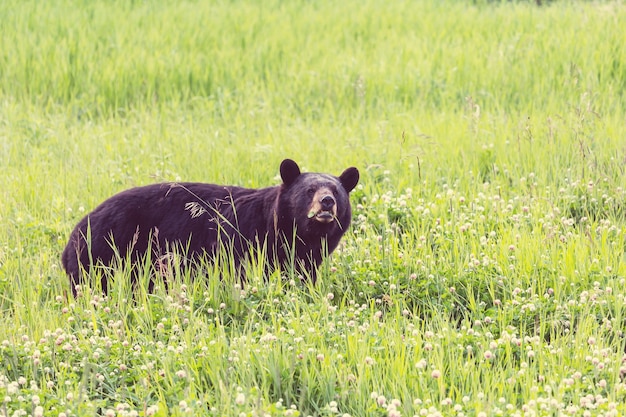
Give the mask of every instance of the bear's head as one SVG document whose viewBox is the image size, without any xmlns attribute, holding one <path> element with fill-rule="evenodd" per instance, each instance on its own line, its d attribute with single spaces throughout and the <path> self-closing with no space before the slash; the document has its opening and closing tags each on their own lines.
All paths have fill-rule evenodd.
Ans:
<svg viewBox="0 0 626 417">
<path fill-rule="evenodd" d="M 282 213 L 294 219 L 300 238 L 313 237 L 330 233 L 335 229 L 341 236 L 347 229 L 351 220 L 351 210 L 349 198 L 349 192 L 353 190 L 359 181 L 359 172 L 357 168 L 353 167 L 348 168 L 338 177 L 327 174 L 315 173 L 301 173 L 299 166 L 293 161 L 285 158 L 280 167 L 280 172 L 283 183 L 281 194 L 282 207 L 286 207 L 290 214 Z"/>
</svg>

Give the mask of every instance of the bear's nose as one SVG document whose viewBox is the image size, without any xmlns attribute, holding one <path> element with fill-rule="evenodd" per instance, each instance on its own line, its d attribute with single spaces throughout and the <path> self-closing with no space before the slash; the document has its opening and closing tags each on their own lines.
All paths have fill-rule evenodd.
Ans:
<svg viewBox="0 0 626 417">
<path fill-rule="evenodd" d="M 335 204 L 335 200 L 333 196 L 327 195 L 320 200 L 322 210 L 327 211 L 331 210 Z"/>
</svg>

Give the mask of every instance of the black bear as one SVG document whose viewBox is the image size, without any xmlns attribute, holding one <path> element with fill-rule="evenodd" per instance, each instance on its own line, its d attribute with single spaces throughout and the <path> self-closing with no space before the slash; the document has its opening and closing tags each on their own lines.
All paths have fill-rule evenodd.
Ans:
<svg viewBox="0 0 626 417">
<path fill-rule="evenodd" d="M 155 184 L 126 190 L 106 200 L 80 221 L 71 234 L 67 245 L 62 254 L 62 263 L 69 277 L 73 295 L 77 296 L 77 288 L 94 265 L 110 266 L 118 260 L 129 260 L 133 265 L 142 260 L 148 250 L 154 259 L 164 256 L 163 249 L 175 247 L 184 248 L 187 258 L 193 259 L 203 256 L 213 257 L 222 248 L 227 248 L 234 258 L 234 264 L 238 266 L 254 248 L 265 248 L 266 264 L 269 268 L 286 267 L 292 262 L 296 272 L 316 282 L 316 268 L 322 263 L 323 254 L 329 254 L 335 249 L 352 221 L 349 194 L 359 182 L 359 171 L 353 167 L 346 169 L 339 177 L 318 173 L 301 173 L 299 166 L 293 160 L 285 159 L 280 166 L 282 185 L 258 189 L 199 183 L 171 183 Z M 107 276 L 102 274 L 102 290 L 107 293 Z"/>
</svg>

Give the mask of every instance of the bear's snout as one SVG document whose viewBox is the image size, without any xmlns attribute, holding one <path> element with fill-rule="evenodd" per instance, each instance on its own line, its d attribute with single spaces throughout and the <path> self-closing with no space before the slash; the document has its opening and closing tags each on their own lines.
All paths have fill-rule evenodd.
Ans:
<svg viewBox="0 0 626 417">
<path fill-rule="evenodd" d="M 316 192 L 312 200 L 312 204 L 309 209 L 308 218 L 314 218 L 317 222 L 324 223 L 329 223 L 334 221 L 337 214 L 337 203 L 332 191 L 327 187 L 323 187 Z"/>
<path fill-rule="evenodd" d="M 331 195 L 324 195 L 320 201 L 321 207 L 323 211 L 331 211 L 335 205 L 336 203 L 335 198 Z"/>
</svg>

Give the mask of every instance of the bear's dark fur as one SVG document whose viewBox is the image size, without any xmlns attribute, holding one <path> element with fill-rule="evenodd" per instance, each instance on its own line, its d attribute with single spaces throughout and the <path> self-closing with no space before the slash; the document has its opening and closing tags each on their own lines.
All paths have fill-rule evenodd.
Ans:
<svg viewBox="0 0 626 417">
<path fill-rule="evenodd" d="M 325 253 L 331 254 L 352 221 L 349 194 L 359 182 L 359 171 L 353 167 L 346 169 L 339 177 L 317 173 L 302 173 L 294 161 L 287 159 L 281 163 L 280 170 L 283 185 L 259 189 L 198 183 L 167 183 L 150 185 L 126 190 L 106 200 L 79 222 L 71 234 L 62 256 L 63 265 L 69 277 L 72 291 L 76 297 L 76 287 L 83 282 L 83 275 L 89 273 L 93 265 L 111 266 L 118 259 L 129 259 L 134 265 L 150 250 L 155 260 L 164 255 L 165 248 L 184 248 L 187 258 L 193 259 L 205 255 L 214 256 L 221 246 L 233 251 L 235 265 L 239 266 L 252 249 L 266 246 L 267 264 L 270 268 L 285 267 L 293 260 L 296 271 L 315 281 L 316 271 Z M 102 274 L 102 290 L 107 292 L 107 275 Z"/>
</svg>

